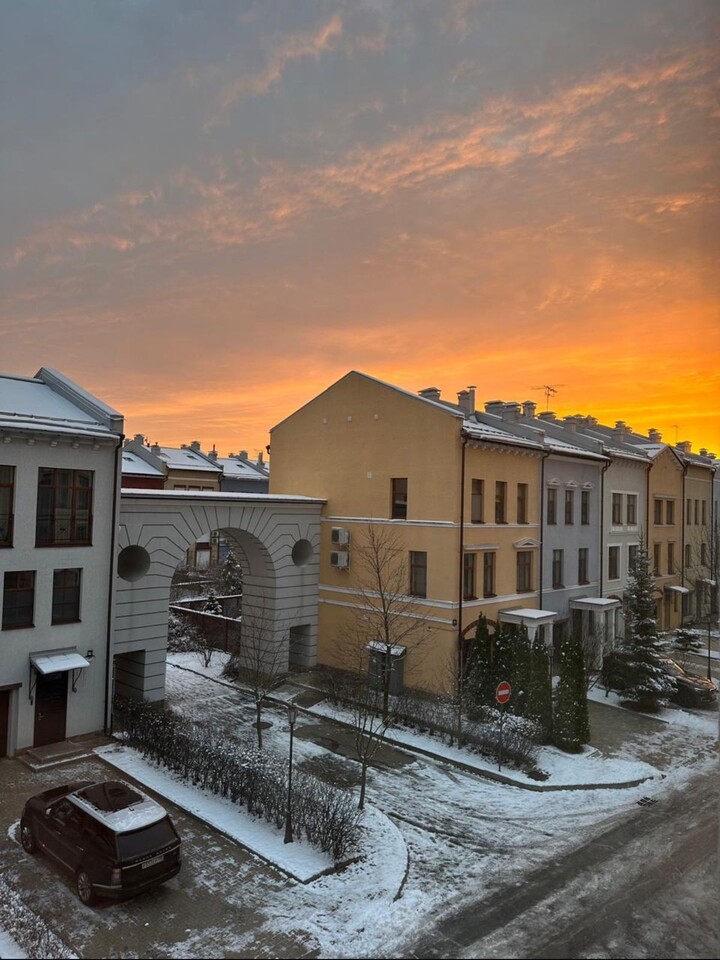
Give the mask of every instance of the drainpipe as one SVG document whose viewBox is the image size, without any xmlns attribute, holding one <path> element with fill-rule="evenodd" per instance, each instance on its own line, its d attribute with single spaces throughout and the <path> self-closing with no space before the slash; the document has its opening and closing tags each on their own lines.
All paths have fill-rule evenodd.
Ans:
<svg viewBox="0 0 720 960">
<path fill-rule="evenodd" d="M 538 609 L 542 609 L 543 591 L 543 563 L 544 541 L 544 513 L 545 493 L 544 488 L 545 460 L 550 456 L 551 451 L 547 450 L 541 454 L 540 500 L 540 536 L 539 559 L 539 578 L 538 601 Z"/>
<path fill-rule="evenodd" d="M 687 462 L 683 462 L 682 467 L 683 472 L 682 481 L 681 523 L 681 585 L 685 586 L 685 538 L 686 516 L 686 504 L 685 500 L 686 486 L 686 478 L 688 467 Z M 684 604 L 684 594 L 681 603 L 681 625 L 683 620 L 683 612 L 682 607 Z"/>
<path fill-rule="evenodd" d="M 599 597 L 602 598 L 603 594 L 603 590 L 604 552 L 604 493 L 605 475 L 612 461 L 608 460 L 601 469 L 600 500 L 599 531 L 600 550 L 599 563 L 599 574 L 598 578 L 599 584 Z"/>
<path fill-rule="evenodd" d="M 463 610 L 464 588 L 464 520 L 465 483 L 467 436 L 461 430 L 461 471 L 460 494 L 460 514 L 459 523 L 460 527 L 459 544 L 459 580 L 458 603 L 458 661 L 459 677 L 462 677 L 464 668 L 463 657 Z"/>
<path fill-rule="evenodd" d="M 122 447 L 125 437 L 122 433 L 115 448 L 115 482 L 113 495 L 111 545 L 109 579 L 108 584 L 108 603 L 106 645 L 105 698 L 104 711 L 104 732 L 106 736 L 112 735 L 112 717 L 110 699 L 110 692 L 112 661 L 112 634 L 113 600 L 115 580 L 116 560 L 116 546 L 118 522 L 118 500 L 121 483 L 121 474 L 120 459 Z"/>
</svg>

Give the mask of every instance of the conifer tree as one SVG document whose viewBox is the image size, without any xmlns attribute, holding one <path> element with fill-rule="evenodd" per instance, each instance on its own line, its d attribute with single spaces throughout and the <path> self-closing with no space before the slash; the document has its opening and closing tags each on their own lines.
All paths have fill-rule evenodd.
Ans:
<svg viewBox="0 0 720 960">
<path fill-rule="evenodd" d="M 552 740 L 553 721 L 552 708 L 552 683 L 549 671 L 549 656 L 544 641 L 536 635 L 531 648 L 529 689 L 526 708 L 526 717 L 536 721 L 540 729 L 543 742 L 548 743 Z"/>
<path fill-rule="evenodd" d="M 522 626 L 512 631 L 512 671 L 509 679 L 512 687 L 512 694 L 509 706 L 512 712 L 520 716 L 528 716 L 527 710 L 531 684 L 531 646 L 526 626 Z"/>
<path fill-rule="evenodd" d="M 495 691 L 498 683 L 505 681 L 509 682 L 513 690 L 508 708 L 514 712 L 514 702 L 516 691 L 513 684 L 515 672 L 515 648 L 516 638 L 514 629 L 505 624 L 498 622 L 494 633 L 491 696 L 490 704 L 495 706 Z"/>
<path fill-rule="evenodd" d="M 204 613 L 220 616 L 223 616 L 223 611 L 222 604 L 220 600 L 213 589 L 211 588 L 208 593 L 203 610 Z"/>
<path fill-rule="evenodd" d="M 233 551 L 229 550 L 219 574 L 219 586 L 223 595 L 238 595 L 242 593 L 242 572 L 241 567 Z"/>
<path fill-rule="evenodd" d="M 622 696 L 624 701 L 640 709 L 655 712 L 671 697 L 675 689 L 675 681 L 663 671 L 659 663 L 659 658 L 663 651 L 663 644 L 658 634 L 656 617 L 655 582 L 649 571 L 649 560 L 645 543 L 642 539 L 638 547 L 635 560 L 629 571 L 625 597 L 626 638 L 624 642 L 615 652 L 614 657 L 617 674 L 622 680 Z"/>
<path fill-rule="evenodd" d="M 470 695 L 476 706 L 486 706 L 493 704 L 492 697 L 494 691 L 492 665 L 492 640 L 489 630 L 486 617 L 481 613 L 478 618 L 469 668 L 470 674 L 468 685 Z"/>
<path fill-rule="evenodd" d="M 584 658 L 582 638 L 573 634 L 567 634 L 562 639 L 560 648 L 559 677 L 556 707 L 553 722 L 553 734 L 556 745 L 569 752 L 581 752 L 583 744 L 588 742 L 590 735 L 586 691 Z"/>
</svg>

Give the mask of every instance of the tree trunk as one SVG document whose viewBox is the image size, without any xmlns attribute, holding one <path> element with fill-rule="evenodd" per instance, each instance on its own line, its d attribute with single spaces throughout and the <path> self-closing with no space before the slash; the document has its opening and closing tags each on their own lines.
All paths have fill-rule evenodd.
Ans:
<svg viewBox="0 0 720 960">
<path fill-rule="evenodd" d="M 367 768 L 367 764 L 364 760 L 361 765 L 361 783 L 360 796 L 358 806 L 358 810 L 364 810 L 365 795 L 366 791 Z"/>
<path fill-rule="evenodd" d="M 262 738 L 261 715 L 262 708 L 261 703 L 261 699 L 256 699 L 256 723 L 258 742 L 258 747 L 261 751 L 263 747 Z"/>
</svg>

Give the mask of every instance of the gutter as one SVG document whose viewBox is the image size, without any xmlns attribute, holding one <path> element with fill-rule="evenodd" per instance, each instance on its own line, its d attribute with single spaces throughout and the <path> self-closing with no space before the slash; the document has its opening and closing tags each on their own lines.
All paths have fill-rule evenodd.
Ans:
<svg viewBox="0 0 720 960">
<path fill-rule="evenodd" d="M 113 494 L 112 523 L 110 565 L 108 583 L 108 600 L 106 648 L 105 697 L 104 720 L 104 732 L 106 736 L 112 734 L 111 686 L 112 652 L 113 603 L 116 567 L 116 547 L 118 528 L 118 501 L 121 484 L 121 452 L 125 437 L 122 433 L 115 448 L 115 482 Z"/>
</svg>

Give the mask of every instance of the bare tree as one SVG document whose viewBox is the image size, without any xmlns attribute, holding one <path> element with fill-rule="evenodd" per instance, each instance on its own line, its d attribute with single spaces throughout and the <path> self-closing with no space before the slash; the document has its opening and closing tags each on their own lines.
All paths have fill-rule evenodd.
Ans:
<svg viewBox="0 0 720 960">
<path fill-rule="evenodd" d="M 262 714 L 263 701 L 281 682 L 286 673 L 288 636 L 277 636 L 274 630 L 273 623 L 265 608 L 261 606 L 257 611 L 243 616 L 239 648 L 233 652 L 223 671 L 225 675 L 237 680 L 251 691 L 255 702 L 258 748 L 263 749 L 262 731 L 263 727 Z"/>
<path fill-rule="evenodd" d="M 381 688 L 383 717 L 387 719 L 390 707 L 390 696 L 394 671 L 399 660 L 410 649 L 416 662 L 423 643 L 430 634 L 428 611 L 418 605 L 417 599 L 411 595 L 406 551 L 393 528 L 371 524 L 353 548 L 353 569 L 357 570 L 359 601 L 356 607 L 354 622 L 345 643 L 351 650 L 352 670 L 358 665 L 358 649 L 371 651 L 367 667 L 378 672 Z"/>
</svg>

